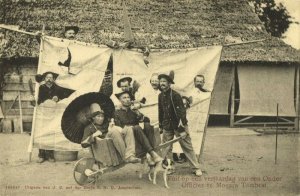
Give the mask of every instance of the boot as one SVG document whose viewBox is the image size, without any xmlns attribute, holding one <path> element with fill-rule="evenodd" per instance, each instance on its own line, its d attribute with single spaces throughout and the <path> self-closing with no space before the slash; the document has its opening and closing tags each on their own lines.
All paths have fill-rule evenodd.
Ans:
<svg viewBox="0 0 300 196">
<path fill-rule="evenodd" d="M 124 161 L 127 163 L 140 163 L 141 161 L 142 160 L 134 156 L 131 156 Z"/>
<path fill-rule="evenodd" d="M 156 152 L 152 150 L 153 151 L 150 151 L 149 155 L 150 154 L 152 158 L 155 163 L 159 162 L 163 160 L 162 157 L 159 156 Z"/>
</svg>

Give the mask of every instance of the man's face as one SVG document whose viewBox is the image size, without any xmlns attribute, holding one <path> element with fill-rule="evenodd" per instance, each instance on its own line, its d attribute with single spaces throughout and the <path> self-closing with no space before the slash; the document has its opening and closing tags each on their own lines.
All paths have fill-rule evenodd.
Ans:
<svg viewBox="0 0 300 196">
<path fill-rule="evenodd" d="M 161 78 L 159 81 L 160 88 L 162 91 L 166 91 L 170 88 L 170 84 L 166 78 Z"/>
<path fill-rule="evenodd" d="M 52 74 L 50 73 L 48 73 L 45 78 L 45 83 L 48 85 L 52 85 L 54 81 L 54 78 Z"/>
<path fill-rule="evenodd" d="M 121 101 L 122 106 L 128 107 L 131 106 L 131 99 L 129 95 L 125 93 L 126 94 L 124 94 L 119 97 L 120 103 Z"/>
<path fill-rule="evenodd" d="M 101 113 L 99 114 L 94 117 L 93 118 L 93 122 L 98 125 L 102 125 L 104 121 L 104 117 L 105 119 L 104 114 Z"/>
<path fill-rule="evenodd" d="M 152 76 L 152 78 L 150 80 L 151 85 L 154 90 L 157 90 L 159 87 L 159 83 L 158 76 L 156 75 L 154 76 Z"/>
<path fill-rule="evenodd" d="M 194 81 L 194 83 L 195 87 L 200 89 L 201 87 L 202 89 L 205 83 L 205 81 L 204 77 L 197 76 Z"/>
<path fill-rule="evenodd" d="M 65 34 L 64 34 L 66 39 L 71 39 L 69 40 L 75 39 L 76 34 L 74 30 L 71 29 L 67 31 L 66 30 Z"/>
<path fill-rule="evenodd" d="M 130 89 L 129 81 L 124 81 L 120 82 L 120 87 L 123 92 L 125 91 L 129 91 Z"/>
</svg>

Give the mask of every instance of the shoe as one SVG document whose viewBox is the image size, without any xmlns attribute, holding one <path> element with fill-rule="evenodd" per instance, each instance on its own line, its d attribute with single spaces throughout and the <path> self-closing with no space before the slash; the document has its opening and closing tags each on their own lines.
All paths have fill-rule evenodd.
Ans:
<svg viewBox="0 0 300 196">
<path fill-rule="evenodd" d="M 131 156 L 124 161 L 127 163 L 140 163 L 141 161 L 142 160 L 134 156 Z"/>
<path fill-rule="evenodd" d="M 43 158 L 39 158 L 37 162 L 38 163 L 42 163 L 46 160 Z"/>
<path fill-rule="evenodd" d="M 194 174 L 197 176 L 202 176 L 202 172 L 201 169 L 198 169 L 194 171 Z"/>
<path fill-rule="evenodd" d="M 51 158 L 49 158 L 48 161 L 51 162 L 55 162 L 55 159 Z"/>
</svg>

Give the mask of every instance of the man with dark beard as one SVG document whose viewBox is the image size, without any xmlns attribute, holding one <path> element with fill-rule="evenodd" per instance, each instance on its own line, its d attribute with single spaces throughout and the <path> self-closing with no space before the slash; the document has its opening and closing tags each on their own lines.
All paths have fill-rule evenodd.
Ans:
<svg viewBox="0 0 300 196">
<path fill-rule="evenodd" d="M 38 102 L 37 100 L 38 106 L 47 100 L 51 100 L 55 102 L 57 102 L 69 96 L 69 94 L 65 94 L 64 88 L 61 87 L 55 84 L 55 79 L 56 79 L 58 75 L 52 72 L 47 72 L 42 75 L 42 79 L 43 78 L 45 83 L 41 85 L 40 85 L 39 89 Z M 50 162 L 55 162 L 54 157 L 53 150 L 49 150 L 39 149 L 38 159 L 38 163 L 41 163 L 47 160 Z"/>
<path fill-rule="evenodd" d="M 161 92 L 159 95 L 158 105 L 159 115 L 159 127 L 163 132 L 163 143 L 164 143 L 173 139 L 176 134 L 176 137 L 182 136 L 182 139 L 178 141 L 189 162 L 193 169 L 196 176 L 201 176 L 202 172 L 200 168 L 200 165 L 198 161 L 192 145 L 191 138 L 189 134 L 188 126 L 188 122 L 186 116 L 186 110 L 183 103 L 181 95 L 175 91 L 171 88 L 171 84 L 174 84 L 173 78 L 174 76 L 171 71 L 170 75 L 162 74 L 158 76 Z M 162 154 L 164 158 L 166 156 L 172 160 L 172 146 L 167 146 L 164 150 Z"/>
</svg>

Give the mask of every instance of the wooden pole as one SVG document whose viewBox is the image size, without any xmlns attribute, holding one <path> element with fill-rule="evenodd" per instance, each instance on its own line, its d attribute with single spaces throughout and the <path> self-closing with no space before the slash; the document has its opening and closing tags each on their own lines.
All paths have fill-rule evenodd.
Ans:
<svg viewBox="0 0 300 196">
<path fill-rule="evenodd" d="M 235 102 L 235 76 L 236 66 L 234 69 L 234 73 L 232 85 L 231 92 L 231 101 L 230 116 L 230 127 L 234 127 L 234 118 Z"/>
<path fill-rule="evenodd" d="M 296 92 L 296 101 L 295 99 L 296 107 L 296 111 L 295 126 L 295 130 L 299 132 L 300 114 L 300 105 L 299 107 L 300 98 L 299 94 L 300 88 L 299 90 L 300 86 L 299 87 L 300 79 L 300 73 L 299 73 L 300 71 L 299 66 L 296 71 L 296 86 L 295 84 Z"/>
<path fill-rule="evenodd" d="M 279 111 L 278 113 L 279 105 L 277 102 L 277 107 L 276 122 L 276 135 L 275 150 L 275 164 L 277 164 L 277 155 L 278 141 L 278 115 Z"/>
<path fill-rule="evenodd" d="M 262 42 L 268 39 L 258 39 L 260 40 L 255 40 L 243 42 L 237 43 L 228 44 L 224 44 L 223 47 L 233 46 L 238 45 L 248 44 L 253 43 Z"/>
<path fill-rule="evenodd" d="M 20 123 L 21 135 L 23 132 L 23 119 L 22 108 L 21 99 L 21 95 L 20 91 L 18 91 L 18 95 L 19 99 L 18 98 L 19 102 L 19 107 L 20 119 Z"/>
<path fill-rule="evenodd" d="M 123 18 L 124 32 L 125 41 L 133 42 L 134 41 L 134 37 L 131 27 L 130 20 L 128 14 L 127 8 L 126 7 L 125 0 L 122 0 L 123 13 L 121 14 L 123 14 Z"/>
<path fill-rule="evenodd" d="M 3 24 L 0 24 L 0 28 L 2 28 L 8 30 L 17 32 L 29 35 L 34 36 L 36 36 L 36 34 L 34 33 L 21 30 L 15 29 Z"/>
<path fill-rule="evenodd" d="M 34 140 L 35 124 L 36 114 L 37 106 L 34 107 L 33 119 L 31 132 L 31 136 L 28 148 L 28 150 L 27 150 L 29 154 L 28 158 L 28 162 L 31 162 L 32 152 Z M 43 47 L 44 43 L 43 38 L 41 40 L 39 53 L 39 57 L 38 68 L 37 73 L 39 73 L 39 70 L 42 63 L 42 57 Z M 35 87 L 35 100 L 38 100 L 39 87 L 40 86 L 36 84 Z M 44 35 L 45 28 L 45 24 L 43 24 L 42 35 Z"/>
</svg>

